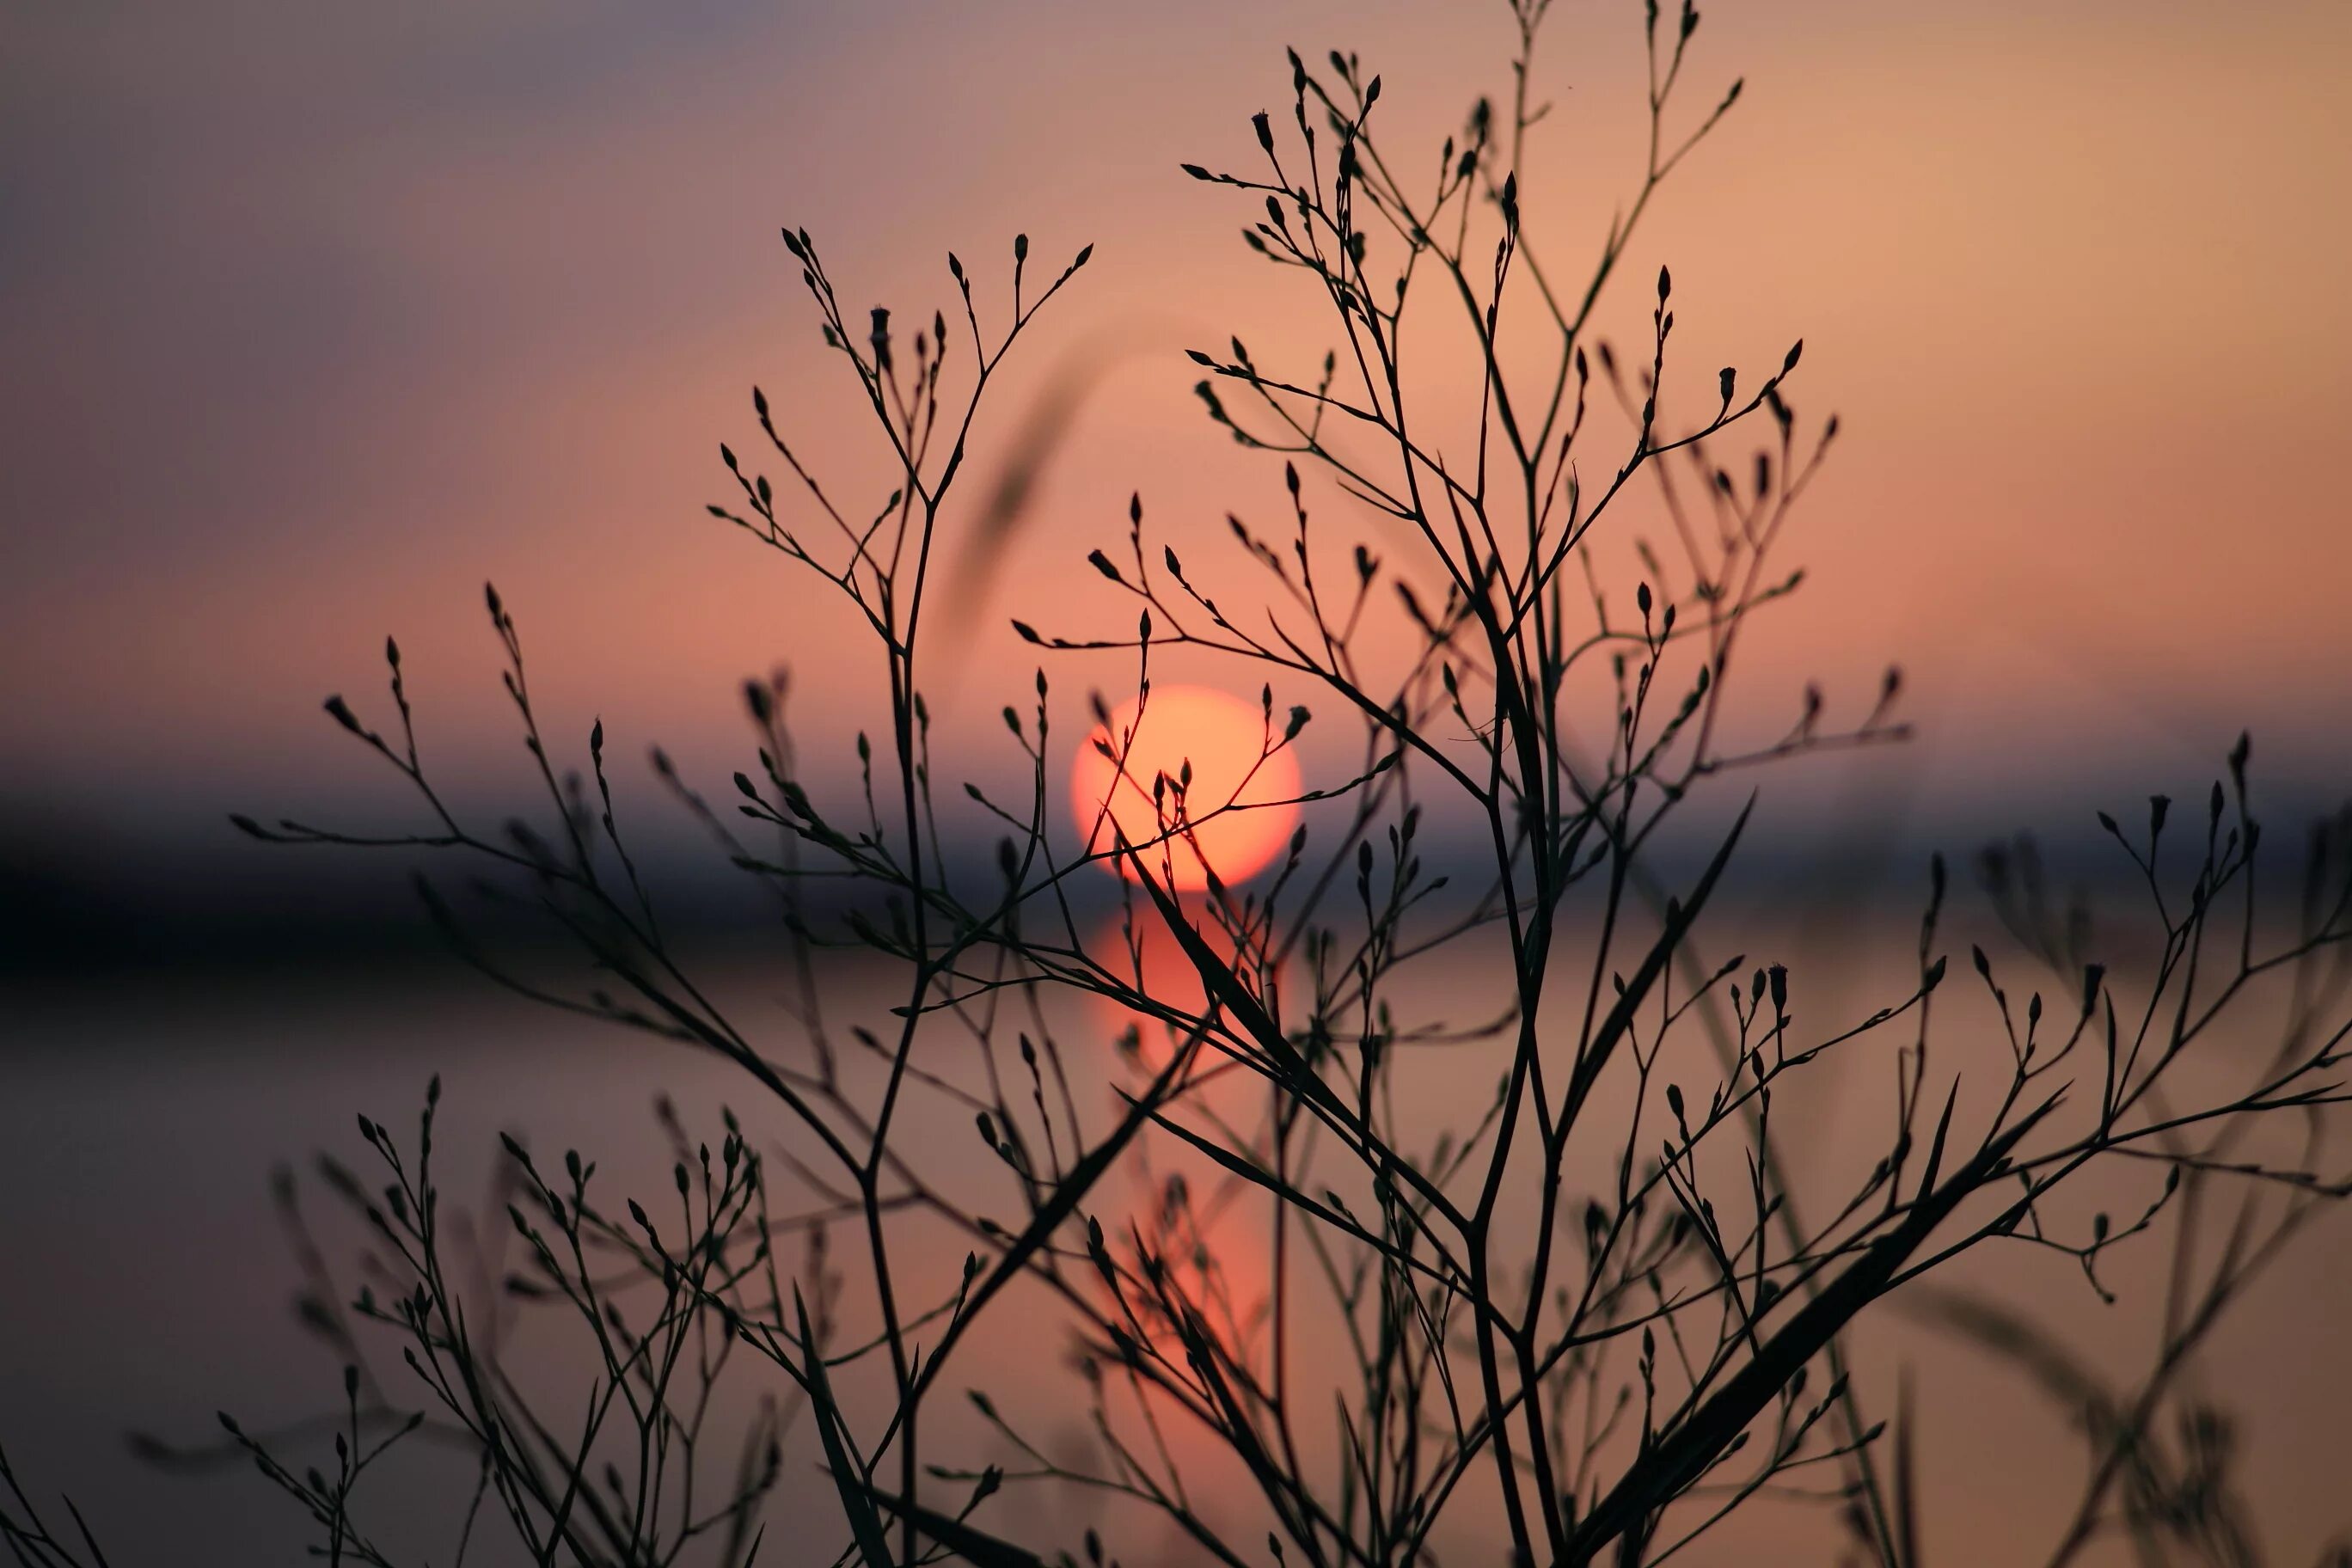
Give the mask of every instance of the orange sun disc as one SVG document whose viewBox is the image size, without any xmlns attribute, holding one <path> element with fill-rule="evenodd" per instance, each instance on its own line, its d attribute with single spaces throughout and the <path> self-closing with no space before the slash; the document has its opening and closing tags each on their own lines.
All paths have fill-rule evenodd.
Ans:
<svg viewBox="0 0 2352 1568">
<path fill-rule="evenodd" d="M 1121 837 L 1140 847 L 1152 876 L 1183 890 L 1206 888 L 1210 866 L 1222 882 L 1232 884 L 1256 873 L 1283 851 L 1298 815 L 1299 771 L 1287 746 L 1263 756 L 1267 745 L 1280 740 L 1279 720 L 1271 735 L 1260 707 L 1218 690 L 1198 687 L 1154 685 L 1146 700 L 1124 702 L 1081 743 L 1073 769 L 1070 798 L 1089 852 L 1108 855 Z M 1178 784 L 1189 761 L 1192 773 L 1179 820 Z M 1121 877 L 1133 878 L 1133 865 L 1122 855 L 1117 862 Z M 1155 806 L 1154 781 L 1163 774 L 1167 782 Z"/>
</svg>

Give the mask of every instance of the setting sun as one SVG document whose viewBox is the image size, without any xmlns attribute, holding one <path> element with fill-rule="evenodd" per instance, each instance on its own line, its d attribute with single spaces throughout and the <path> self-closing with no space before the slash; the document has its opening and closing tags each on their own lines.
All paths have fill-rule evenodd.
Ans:
<svg viewBox="0 0 2352 1568">
<path fill-rule="evenodd" d="M 1270 735 L 1261 709 L 1223 691 L 1200 687 L 1155 686 L 1142 703 L 1131 699 L 1113 711 L 1108 730 L 1097 725 L 1080 747 L 1072 772 L 1071 797 L 1078 829 L 1090 852 L 1106 853 L 1116 844 L 1111 823 L 1130 843 L 1157 839 L 1174 825 L 1176 782 L 1191 763 L 1186 815 L 1194 825 L 1182 842 L 1173 838 L 1152 851 L 1155 875 L 1164 874 L 1181 890 L 1205 888 L 1210 865 L 1222 881 L 1235 882 L 1261 869 L 1279 853 L 1297 818 L 1298 768 L 1287 747 L 1262 755 L 1281 731 Z M 1160 806 L 1154 806 L 1154 779 L 1164 773 L 1170 782 Z M 1102 752 L 1104 742 L 1122 756 L 1123 769 Z M 1123 861 L 1120 875 L 1133 874 Z"/>
</svg>

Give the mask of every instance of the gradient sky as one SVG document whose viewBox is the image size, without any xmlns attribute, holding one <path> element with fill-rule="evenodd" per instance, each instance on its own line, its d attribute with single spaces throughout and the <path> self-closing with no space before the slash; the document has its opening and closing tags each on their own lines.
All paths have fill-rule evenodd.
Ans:
<svg viewBox="0 0 2352 1568">
<path fill-rule="evenodd" d="M 329 689 L 380 705 L 380 638 L 399 634 L 435 753 L 465 773 L 511 766 L 478 586 L 494 576 L 517 611 L 558 727 L 603 714 L 623 753 L 656 736 L 704 766 L 735 765 L 735 680 L 782 659 L 798 668 L 816 748 L 838 754 L 873 661 L 840 662 L 806 583 L 700 515 L 726 489 L 713 444 L 753 437 L 746 388 L 759 379 L 851 492 L 874 486 L 776 226 L 809 227 L 852 304 L 944 305 L 949 247 L 999 287 L 1016 228 L 1054 260 L 1093 240 L 1097 261 L 1040 332 L 983 436 L 1003 436 L 1065 356 L 1115 352 L 956 671 L 958 708 L 983 717 L 1023 689 L 1032 660 L 1003 626 L 1015 614 L 1080 631 L 1127 624 L 1082 563 L 1139 487 L 1155 525 L 1207 555 L 1226 510 L 1273 517 L 1278 479 L 1199 419 L 1181 345 L 1297 342 L 1300 298 L 1237 245 L 1244 203 L 1178 174 L 1179 159 L 1244 166 L 1249 113 L 1287 96 L 1281 46 L 1353 47 L 1385 76 L 1391 144 L 1451 130 L 1475 94 L 1507 88 L 1504 7 L 1428 4 L 987 5 L 468 0 L 394 6 L 220 0 L 20 8 L 0 56 L 0 790 L 37 824 L 110 818 L 124 834 L 181 833 L 226 809 L 305 805 L 358 771 L 316 710 Z M 1790 544 L 1812 586 L 1749 650 L 1759 728 L 1781 724 L 1809 674 L 1860 708 L 1888 658 L 1906 664 L 1927 739 L 1870 776 L 1932 817 L 1975 821 L 1995 795 L 2197 786 L 2242 723 L 2256 731 L 2259 776 L 2334 793 L 2352 726 L 2352 530 L 2339 473 L 2352 363 L 2343 261 L 2352 233 L 2352 9 L 2339 4 L 1783 2 L 1709 8 L 1687 110 L 1744 73 L 1743 102 L 1663 196 L 1624 275 L 1673 264 L 1685 368 L 1765 367 L 1801 334 L 1801 410 L 1842 412 L 1849 434 Z M 1591 248 L 1640 158 L 1639 5 L 1562 3 L 1538 66 L 1556 109 L 1534 158 L 1531 234 L 1557 256 Z"/>
</svg>

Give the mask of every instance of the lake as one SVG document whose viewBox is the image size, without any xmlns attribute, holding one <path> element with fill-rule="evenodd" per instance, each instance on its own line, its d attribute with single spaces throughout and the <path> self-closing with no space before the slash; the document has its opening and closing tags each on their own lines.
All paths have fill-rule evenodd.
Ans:
<svg viewBox="0 0 2352 1568">
<path fill-rule="evenodd" d="M 326 1147 L 356 1167 L 365 1156 L 352 1117 L 362 1110 L 410 1141 L 426 1078 L 445 1083 L 438 1146 L 452 1204 L 486 1193 L 499 1131 L 514 1130 L 543 1158 L 572 1146 L 602 1163 L 604 1197 L 667 1194 L 669 1153 L 649 1108 L 666 1090 L 692 1131 L 719 1143 L 718 1107 L 731 1104 L 762 1148 L 787 1130 L 753 1083 L 728 1063 L 534 1007 L 445 963 L 259 975 L 66 980 L 18 988 L 0 1053 L 0 1438 L 37 1501 L 71 1491 L 118 1564 L 296 1564 L 307 1536 L 293 1508 L 239 1463 L 190 1474 L 134 1460 L 126 1430 L 207 1444 L 220 1407 L 258 1430 L 335 1407 L 339 1358 L 297 1325 L 290 1304 L 300 1278 L 268 1196 L 271 1169 Z M 2237 1418 L 2238 1477 L 2273 1563 L 2302 1564 L 2352 1518 L 2343 1482 L 2343 1412 L 2351 1406 L 2352 1211 L 2328 1215 L 2232 1310 L 2186 1382 Z M 2085 1466 L 2084 1438 L 2020 1370 L 1900 1310 L 1881 1310 L 1853 1339 L 1866 1410 L 1890 1417 L 1899 1371 L 1916 1393 L 1928 1562 L 2042 1562 L 2073 1507 Z M 959 1393 L 980 1384 L 1023 1430 L 1076 1455 L 1090 1442 L 1057 1307 L 1041 1292 L 1003 1302 L 965 1342 L 925 1420 L 925 1458 L 977 1464 L 1006 1454 Z M 2120 1378 L 2148 1363 L 2162 1294 L 2162 1249 L 2152 1237 L 2117 1247 L 2100 1273 L 2122 1301 L 2103 1306 L 2073 1260 L 2018 1241 L 1954 1264 L 1951 1282 L 2032 1310 L 2084 1364 Z M 1800 1039 L 1847 1026 L 1903 992 L 1916 915 L 1875 908 L 1788 922 L 1739 915 L 1755 957 L 1790 963 Z M 1901 1024 L 1830 1056 L 1775 1100 L 1776 1138 L 1801 1193 L 1852 1186 L 1852 1163 L 1882 1147 Z M 1096 1522 L 1129 1564 L 1198 1562 L 1166 1529 L 1081 1497 L 1013 1488 L 982 1516 L 1007 1533 L 1069 1549 Z M 446 1563 L 472 1474 L 461 1455 L 422 1449 L 388 1468 L 373 1507 L 384 1536 Z M 1967 958 L 1965 924 L 1938 944 L 1955 956 L 1937 1021 L 1937 1072 L 1961 1069 L 1963 1121 L 1998 1091 L 2009 1057 Z M 804 1419 L 789 1441 L 764 1563 L 823 1563 L 847 1541 Z M 967 1109 L 910 1101 L 907 1134 L 933 1178 L 1012 1221 L 1018 1210 L 1008 1172 L 980 1144 Z M 1821 1505 L 1768 1501 L 1678 1562 L 1831 1561 L 1841 1537 Z M 1485 1044 L 1407 1053 L 1398 1095 L 1432 1125 L 1473 1120 L 1501 1068 L 1501 1047 Z M 1495 1011 L 1496 970 L 1473 958 L 1408 976 L 1399 996 L 1460 1025 Z M 1118 1016 L 1076 1000 L 1055 1014 L 1090 1131 L 1108 1125 L 1108 1079 L 1078 1060 L 1082 1044 L 1106 1063 Z M 1238 1196 L 1222 1210 L 1214 1242 L 1237 1292 L 1265 1288 L 1264 1203 Z M 713 959 L 728 995 L 781 1028 L 782 968 L 737 955 Z M 1248 1502 L 1202 1442 L 1178 1435 L 1178 1452 L 1203 1468 L 1202 1511 L 1258 1541 Z M 2155 1194 L 2153 1168 L 2135 1165 L 2088 1175 L 2076 1205 L 2134 1216 Z M 909 1293 L 951 1287 L 968 1241 L 908 1231 Z M 861 971 L 834 967 L 835 1022 L 887 1023 L 892 994 Z M 517 1367 L 561 1390 L 576 1364 L 558 1342 L 537 1346 L 529 1307 L 515 1337 Z M 1486 1562 L 1498 1532 L 1465 1500 L 1444 1562 Z M 1339 1366 L 1338 1338 L 1308 1318 L 1296 1332 L 1302 1378 Z M 2210 1041 L 2189 1077 L 2242 1067 L 2259 1041 Z M 320 1225 L 331 1259 L 347 1263 L 362 1236 L 341 1219 Z M 414 1400 L 394 1348 L 374 1363 L 396 1398 Z M 1216 1108 L 1244 1115 L 1264 1096 L 1236 1081 Z M 1181 1167 L 1187 1157 L 1162 1135 L 1148 1152 L 1155 1171 Z M 1568 1180 L 1596 1186 L 1606 1170 L 1598 1144 Z M 1998 961 L 2021 994 L 2026 961 L 2012 952 Z M 2119 1540 L 2084 1560 L 2130 1562 Z M 1148 1201 L 1132 1186 L 1091 1210 Z M 854 1233 L 835 1243 L 857 1277 Z"/>
</svg>

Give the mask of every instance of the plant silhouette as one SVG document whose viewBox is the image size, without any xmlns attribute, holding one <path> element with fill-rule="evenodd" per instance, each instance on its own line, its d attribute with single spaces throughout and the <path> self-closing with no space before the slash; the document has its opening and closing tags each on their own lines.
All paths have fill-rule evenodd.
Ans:
<svg viewBox="0 0 2352 1568">
<path fill-rule="evenodd" d="M 2019 953 L 1947 963 L 1945 864 L 1930 866 L 1915 956 L 1864 1016 L 1800 1016 L 1801 977 L 1707 945 L 1727 876 L 1754 821 L 1741 776 L 1785 758 L 1903 740 L 1895 671 L 1841 722 L 1819 691 L 1759 739 L 1731 700 L 1748 624 L 1796 592 L 1782 536 L 1838 433 L 1791 406 L 1802 343 L 1765 366 L 1681 371 L 1671 274 L 1655 276 L 1643 342 L 1601 342 L 1595 317 L 1656 194 L 1739 102 L 1738 79 L 1687 108 L 1700 15 L 1646 5 L 1648 162 L 1595 260 L 1578 272 L 1529 240 L 1535 55 L 1548 0 L 1514 0 L 1513 89 L 1437 149 L 1395 150 L 1381 133 L 1381 78 L 1349 55 L 1290 58 L 1286 110 L 1256 114 L 1245 168 L 1182 167 L 1246 214 L 1244 243 L 1328 323 L 1330 352 L 1297 369 L 1228 346 L 1192 353 L 1208 421 L 1265 463 L 1278 521 L 1162 534 L 1138 497 L 1070 626 L 1013 627 L 1045 662 L 1004 721 L 1026 797 L 966 786 L 931 749 L 926 693 L 963 518 L 1011 537 L 1030 489 L 1019 476 L 964 511 L 976 417 L 1010 354 L 1093 255 L 1041 264 L 1024 235 L 1003 267 L 947 259 L 952 315 L 855 306 L 805 230 L 782 232 L 845 383 L 867 411 L 884 478 L 855 500 L 754 390 L 757 455 L 721 446 L 730 494 L 709 511 L 854 610 L 888 693 L 843 786 L 794 740 L 782 678 L 746 686 L 758 758 L 714 801 L 656 749 L 656 777 L 773 903 L 794 997 L 781 1028 L 729 1006 L 704 955 L 671 935 L 614 805 L 601 722 L 575 774 L 539 723 L 517 618 L 493 587 L 485 606 L 544 798 L 536 822 L 473 823 L 428 775 L 395 645 L 386 727 L 334 696 L 327 713 L 414 789 L 420 819 L 381 831 L 236 819 L 272 844 L 419 848 L 465 863 L 546 919 L 580 963 L 548 973 L 476 934 L 438 880 L 419 882 L 430 916 L 467 963 L 531 1001 L 725 1059 L 742 1074 L 739 1109 L 703 1133 L 665 1110 L 674 1188 L 616 1200 L 588 1158 L 505 1145 L 496 1241 L 457 1242 L 433 1163 L 437 1082 L 412 1134 L 361 1118 L 369 1175 L 326 1158 L 318 1178 L 365 1234 L 357 1289 L 311 1250 L 305 1315 L 351 1364 L 322 1459 L 317 1429 L 226 1436 L 313 1524 L 329 1561 L 403 1563 L 370 1507 L 373 1468 L 395 1445 L 438 1441 L 466 1457 L 449 1507 L 459 1555 L 497 1530 L 535 1563 L 1147 1563 L 1249 1564 L 1660 1563 L 1786 1495 L 1830 1510 L 1853 1560 L 1909 1568 L 1924 1560 L 1916 1470 L 1934 1414 L 1855 1373 L 1852 1327 L 1882 1311 L 1934 1321 L 2021 1364 L 2087 1434 L 2090 1477 L 2053 1562 L 2121 1531 L 2147 1561 L 2254 1562 L 2222 1415 L 2180 1375 L 2244 1285 L 2347 1188 L 2329 1150 L 2352 1012 L 2352 816 L 2321 824 L 2276 910 L 2242 740 L 2200 811 L 2103 825 L 2146 888 L 2146 963 L 2113 966 L 2047 898 L 2030 846 L 1979 868 Z M 1130 766 L 1116 701 L 1150 710 L 1156 660 L 1220 658 L 1258 698 L 1260 764 L 1344 728 L 1304 769 L 1300 826 L 1266 875 L 1179 896 L 1176 871 L 1218 816 L 1268 806 Z M 2102 1260 L 2137 1237 L 2172 1259 L 2161 1344 L 2137 1387 L 2076 1366 L 2041 1327 L 1968 1291 L 1968 1258 L 1990 1247 L 2055 1251 L 2103 1295 Z M 1158 831 L 1071 842 L 1055 655 L 1131 660 L 1131 690 L 1091 699 L 1101 756 L 1157 807 Z M 1075 1458 L 996 1397 L 972 1338 L 1007 1310 L 1066 1336 L 1085 1450 Z M 1786 1118 L 1844 1063 L 1892 1081 L 1822 1181 L 1791 1174 Z M 1680 555 L 1610 584 L 1593 547 L 1652 501 Z M 568 1321 L 578 1352 L 560 1396 L 528 1393 L 512 1345 Z M 1006 1499 L 1053 1486 L 1113 1500 L 1102 1526 L 1068 1540 Z M 52 1536 L 20 1493 L 0 1529 L 25 1563 L 98 1561 L 96 1544 Z M 838 1511 L 780 1529 L 765 1510 L 793 1466 L 822 1468 Z M 1476 369 L 1465 407 L 1404 353 L 1407 316 Z M 2180 1066 L 2227 1030 L 2267 1029 L 2262 1058 L 2230 1084 Z M 2131 1176 L 2137 1210 L 2085 1215 L 2065 1200 L 2094 1164 Z M 1433 1123 L 1423 1068 L 1494 1088 L 1460 1124 Z M 849 960 L 891 985 L 887 1031 L 845 1023 Z M 991 1184 L 925 1131 L 941 1114 L 977 1130 Z M 1116 1050 L 1071 1034 L 1070 997 L 1129 1021 Z M 1997 1065 L 1959 1056 L 1939 1035 L 1990 1029 Z M 1438 822 L 1465 824 L 1471 853 L 1431 847 Z M 1151 944 L 1176 954 L 1186 984 L 1154 979 Z"/>
</svg>

